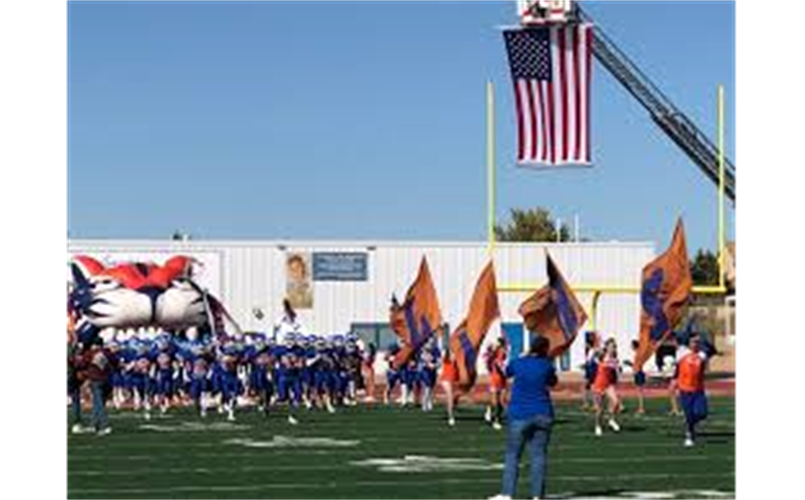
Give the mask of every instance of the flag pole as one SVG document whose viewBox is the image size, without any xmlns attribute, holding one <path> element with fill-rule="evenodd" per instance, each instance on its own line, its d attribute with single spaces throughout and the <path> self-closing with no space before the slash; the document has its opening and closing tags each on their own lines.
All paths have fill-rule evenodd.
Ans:
<svg viewBox="0 0 805 500">
<path fill-rule="evenodd" d="M 212 335 L 212 338 L 217 338 L 217 334 L 215 324 L 215 320 L 211 308 L 209 304 L 208 294 L 206 289 L 202 289 L 202 296 L 206 314 L 209 325 L 210 331 Z"/>
<path fill-rule="evenodd" d="M 486 121 L 487 151 L 487 186 L 488 190 L 487 197 L 488 225 L 487 229 L 488 233 L 488 245 L 487 250 L 489 259 L 492 260 L 494 256 L 495 244 L 495 184 L 496 180 L 495 163 L 495 146 L 494 123 L 494 87 L 492 81 L 488 79 L 486 87 Z"/>
<path fill-rule="evenodd" d="M 598 302 L 602 292 L 601 290 L 595 290 L 593 294 L 591 306 L 591 312 L 590 316 L 591 328 L 592 331 L 597 331 L 597 316 Z"/>
</svg>

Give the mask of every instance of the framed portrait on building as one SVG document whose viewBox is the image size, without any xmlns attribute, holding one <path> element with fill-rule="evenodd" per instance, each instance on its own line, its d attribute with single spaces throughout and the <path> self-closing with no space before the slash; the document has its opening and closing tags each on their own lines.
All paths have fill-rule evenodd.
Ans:
<svg viewBox="0 0 805 500">
<path fill-rule="evenodd" d="M 287 255 L 286 262 L 286 295 L 291 304 L 294 309 L 311 309 L 313 306 L 313 295 L 311 265 L 311 257 L 309 253 L 299 252 L 292 252 Z"/>
</svg>

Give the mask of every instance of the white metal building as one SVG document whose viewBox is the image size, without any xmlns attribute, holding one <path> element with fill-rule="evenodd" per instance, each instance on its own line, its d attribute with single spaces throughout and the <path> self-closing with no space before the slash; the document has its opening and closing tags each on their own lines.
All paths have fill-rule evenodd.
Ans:
<svg viewBox="0 0 805 500">
<path fill-rule="evenodd" d="M 310 308 L 297 310 L 306 331 L 318 333 L 343 333 L 353 329 L 383 350 L 394 338 L 387 324 L 390 298 L 394 292 L 401 300 L 415 277 L 422 257 L 426 256 L 436 287 L 444 319 L 453 327 L 463 319 L 477 278 L 488 258 L 486 242 L 251 241 L 72 240 L 68 242 L 68 255 L 86 254 L 109 263 L 129 260 L 162 262 L 171 255 L 182 254 L 197 257 L 204 266 L 198 281 L 221 300 L 244 330 L 270 331 L 281 314 L 282 301 L 289 293 L 289 256 L 300 255 L 305 262 L 308 281 L 305 290 Z M 571 286 L 583 284 L 638 287 L 640 283 L 641 268 L 655 256 L 654 243 L 589 243 L 531 244 L 498 243 L 494 254 L 497 284 L 545 284 L 545 250 L 549 251 Z M 615 336 L 623 354 L 629 353 L 629 341 L 638 336 L 640 307 L 638 294 L 603 294 L 599 299 L 596 321 L 597 329 L 605 336 Z M 502 322 L 493 326 L 491 335 L 496 336 L 503 327 L 509 336 L 522 337 L 522 321 L 516 310 L 528 293 L 500 293 Z M 583 340 L 579 338 L 563 364 L 575 370 L 583 361 Z M 577 293 L 589 315 L 592 293 Z M 591 318 L 584 328 L 590 328 Z"/>
</svg>

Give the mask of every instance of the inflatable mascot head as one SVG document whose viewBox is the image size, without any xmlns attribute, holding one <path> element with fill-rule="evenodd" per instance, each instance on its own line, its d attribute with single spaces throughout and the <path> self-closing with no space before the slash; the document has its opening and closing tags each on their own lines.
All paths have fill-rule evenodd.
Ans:
<svg viewBox="0 0 805 500">
<path fill-rule="evenodd" d="M 68 312 L 78 318 L 76 332 L 79 341 L 86 342 L 96 336 L 101 329 L 112 327 L 118 329 L 153 327 L 172 331 L 191 327 L 204 328 L 219 334 L 223 333 L 225 321 L 239 334 L 240 328 L 227 312 L 219 300 L 209 294 L 193 281 L 193 266 L 200 265 L 198 261 L 188 256 L 172 256 L 162 266 L 154 263 L 127 262 L 108 267 L 91 257 L 81 254 L 72 258 L 71 267 L 73 282 L 69 297 Z"/>
</svg>

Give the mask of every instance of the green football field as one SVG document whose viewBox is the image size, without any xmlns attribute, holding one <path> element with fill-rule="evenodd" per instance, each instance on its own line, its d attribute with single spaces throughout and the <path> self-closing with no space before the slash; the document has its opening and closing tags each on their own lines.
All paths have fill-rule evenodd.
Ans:
<svg viewBox="0 0 805 500">
<path fill-rule="evenodd" d="M 131 411 L 111 412 L 113 434 L 106 436 L 68 434 L 68 498 L 486 498 L 500 491 L 505 431 L 495 431 L 483 423 L 481 407 L 462 407 L 456 428 L 447 428 L 440 407 L 427 414 L 415 409 L 377 406 L 342 409 L 336 414 L 301 411 L 299 426 L 289 426 L 282 409 L 268 419 L 247 408 L 231 423 L 215 412 L 202 419 L 187 409 L 174 410 L 149 422 Z M 711 398 L 710 417 L 702 426 L 702 434 L 695 448 L 683 448 L 682 419 L 667 415 L 667 400 L 648 401 L 648 416 L 622 415 L 622 433 L 594 437 L 591 416 L 579 410 L 577 404 L 559 403 L 549 453 L 547 492 L 550 497 L 689 498 L 732 498 L 735 490 L 735 411 L 733 398 Z M 529 498 L 527 454 L 521 467 L 518 497 Z"/>
</svg>

